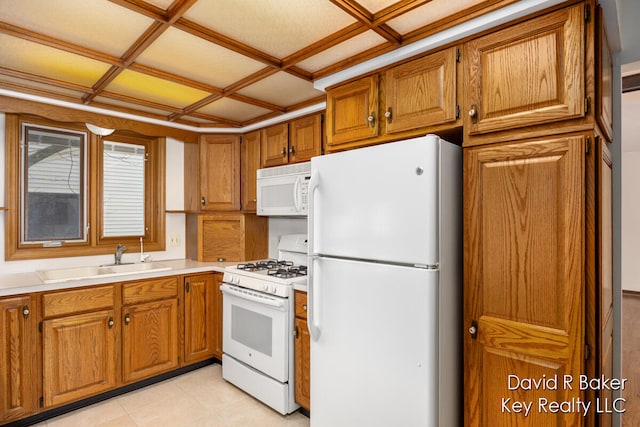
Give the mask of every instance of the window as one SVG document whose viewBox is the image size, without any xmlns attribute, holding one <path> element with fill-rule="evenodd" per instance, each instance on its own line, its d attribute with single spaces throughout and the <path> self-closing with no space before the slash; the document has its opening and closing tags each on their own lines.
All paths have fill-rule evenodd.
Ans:
<svg viewBox="0 0 640 427">
<path fill-rule="evenodd" d="M 6 144 L 7 188 L 9 212 L 6 223 L 5 246 L 6 259 L 25 259 L 112 253 L 118 242 L 136 248 L 140 237 L 145 238 L 145 250 L 164 250 L 164 168 L 165 138 L 151 138 L 135 135 L 121 135 L 117 132 L 104 139 L 88 132 L 83 124 L 75 125 L 52 122 L 44 119 L 7 114 Z"/>
<path fill-rule="evenodd" d="M 79 132 L 73 132 L 59 129 L 23 124 L 21 129 L 25 139 L 21 149 L 22 205 L 22 234 L 21 243 L 26 244 L 41 244 L 53 241 L 86 241 L 86 217 L 85 212 L 86 190 L 86 134 Z"/>
</svg>

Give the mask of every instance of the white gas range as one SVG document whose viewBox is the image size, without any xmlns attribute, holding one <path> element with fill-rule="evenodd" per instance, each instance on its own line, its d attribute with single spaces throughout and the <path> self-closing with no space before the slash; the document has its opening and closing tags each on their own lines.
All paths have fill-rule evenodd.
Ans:
<svg viewBox="0 0 640 427">
<path fill-rule="evenodd" d="M 223 293 L 223 349 L 222 368 L 223 378 L 285 415 L 299 408 L 294 399 L 293 345 L 294 315 L 294 285 L 306 285 L 307 237 L 302 234 L 282 236 L 278 248 L 278 260 L 262 260 L 249 262 L 226 268 L 221 289 Z"/>
</svg>

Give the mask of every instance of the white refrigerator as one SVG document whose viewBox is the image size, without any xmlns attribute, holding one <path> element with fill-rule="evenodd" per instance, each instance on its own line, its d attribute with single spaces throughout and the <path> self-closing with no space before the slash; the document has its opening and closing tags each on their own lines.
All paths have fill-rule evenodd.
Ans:
<svg viewBox="0 0 640 427">
<path fill-rule="evenodd" d="M 462 311 L 462 157 L 460 148 L 432 134 L 423 137 L 312 158 L 309 188 L 309 254 L 308 325 L 311 336 L 310 427 L 398 426 L 409 427 L 457 426 L 462 424 Z"/>
</svg>

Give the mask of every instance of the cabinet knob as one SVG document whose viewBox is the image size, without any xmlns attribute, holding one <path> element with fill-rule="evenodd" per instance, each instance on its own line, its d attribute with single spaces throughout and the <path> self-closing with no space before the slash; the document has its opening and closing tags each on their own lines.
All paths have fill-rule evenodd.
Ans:
<svg viewBox="0 0 640 427">
<path fill-rule="evenodd" d="M 286 147 L 283 147 L 281 151 L 281 155 L 284 157 L 286 156 L 287 152 Z"/>
<path fill-rule="evenodd" d="M 130 323 L 131 319 L 130 314 L 127 313 L 124 318 L 124 322 L 126 326 L 127 325 Z"/>
<path fill-rule="evenodd" d="M 392 121 L 392 109 L 393 108 L 389 107 L 388 108 L 384 115 L 387 120 L 388 123 L 391 123 Z"/>
<path fill-rule="evenodd" d="M 303 306 L 303 310 L 306 311 L 307 311 L 307 306 L 305 303 Z"/>
<path fill-rule="evenodd" d="M 472 336 L 473 340 L 477 338 L 478 329 L 478 325 L 476 321 L 474 319 L 468 329 L 468 333 Z"/>
<path fill-rule="evenodd" d="M 206 200 L 204 196 L 202 196 L 201 199 L 201 205 L 204 206 L 206 205 Z"/>
<path fill-rule="evenodd" d="M 109 317 L 108 322 L 108 327 L 111 328 L 113 327 L 115 322 L 114 321 L 113 317 Z"/>
<path fill-rule="evenodd" d="M 289 152 L 291 155 L 295 155 L 295 147 L 293 146 L 291 146 L 290 150 L 289 148 Z"/>
<path fill-rule="evenodd" d="M 23 316 L 26 320 L 27 319 L 30 313 L 30 311 L 27 305 L 23 306 Z"/>
<path fill-rule="evenodd" d="M 373 112 L 367 117 L 367 122 L 368 122 L 370 127 L 374 127 L 375 123 L 375 116 Z"/>
<path fill-rule="evenodd" d="M 477 122 L 478 114 L 477 107 L 474 103 L 471 107 L 471 108 L 468 113 L 469 117 L 471 118 L 473 123 L 475 123 Z"/>
</svg>

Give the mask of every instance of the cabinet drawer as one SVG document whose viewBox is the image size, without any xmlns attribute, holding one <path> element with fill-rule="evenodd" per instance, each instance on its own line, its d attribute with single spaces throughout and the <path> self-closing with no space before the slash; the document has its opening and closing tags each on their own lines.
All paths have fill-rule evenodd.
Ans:
<svg viewBox="0 0 640 427">
<path fill-rule="evenodd" d="M 128 283 L 124 284 L 122 289 L 124 305 L 134 304 L 161 299 L 177 298 L 178 290 L 178 282 L 177 277 L 166 277 L 157 279 Z"/>
<path fill-rule="evenodd" d="M 114 307 L 114 286 L 110 285 L 83 289 L 44 294 L 42 298 L 43 312 L 43 316 L 46 318 L 88 311 L 92 311 Z"/>
<path fill-rule="evenodd" d="M 300 318 L 307 319 L 307 293 L 300 291 L 295 291 L 295 316 Z"/>
</svg>

